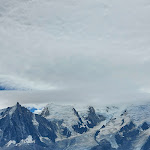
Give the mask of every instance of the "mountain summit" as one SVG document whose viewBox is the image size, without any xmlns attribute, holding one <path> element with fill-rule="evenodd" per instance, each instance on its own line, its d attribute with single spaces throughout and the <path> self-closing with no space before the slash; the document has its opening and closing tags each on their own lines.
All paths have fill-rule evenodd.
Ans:
<svg viewBox="0 0 150 150">
<path fill-rule="evenodd" d="M 55 124 L 47 120 L 43 117 L 39 115 L 34 114 L 27 109 L 28 108 L 22 107 L 18 102 L 16 105 L 12 107 L 8 107 L 8 108 L 1 111 L 0 114 L 0 147 L 4 147 L 5 146 L 7 147 L 11 145 L 17 146 L 19 145 L 20 146 L 23 144 L 33 144 L 33 143 L 40 146 L 45 146 L 47 145 L 43 142 L 44 138 L 54 143 L 57 136 L 56 135 L 55 130 L 56 132 Z"/>
</svg>

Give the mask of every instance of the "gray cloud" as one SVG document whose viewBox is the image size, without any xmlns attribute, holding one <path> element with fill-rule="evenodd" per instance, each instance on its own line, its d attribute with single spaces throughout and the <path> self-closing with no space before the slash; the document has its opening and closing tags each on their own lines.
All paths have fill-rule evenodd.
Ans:
<svg viewBox="0 0 150 150">
<path fill-rule="evenodd" d="M 20 100 L 23 103 L 40 103 L 52 101 L 61 102 L 69 102 L 73 103 L 77 101 L 88 102 L 100 102 L 107 101 L 108 103 L 115 100 L 123 102 L 137 99 L 141 100 L 149 98 L 150 80 L 150 70 L 149 72 L 150 58 L 149 56 L 150 52 L 150 25 L 149 16 L 150 10 L 147 0 L 139 0 L 132 2 L 128 0 L 124 2 L 118 0 L 114 1 L 106 0 L 98 0 L 90 1 L 91 0 L 76 1 L 72 0 L 54 1 L 43 0 L 35 1 L 2 0 L 0 4 L 0 86 L 7 88 L 11 88 L 19 90 L 30 90 L 25 92 L 1 92 L 1 103 L 3 104 L 9 101 L 13 103 Z"/>
</svg>

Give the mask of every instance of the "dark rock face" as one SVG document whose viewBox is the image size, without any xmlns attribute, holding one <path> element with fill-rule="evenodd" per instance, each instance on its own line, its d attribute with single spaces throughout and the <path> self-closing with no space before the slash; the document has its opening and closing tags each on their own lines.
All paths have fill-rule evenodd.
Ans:
<svg viewBox="0 0 150 150">
<path fill-rule="evenodd" d="M 149 136 L 145 144 L 143 145 L 141 150 L 150 150 L 150 136 Z"/>
<path fill-rule="evenodd" d="M 75 108 L 73 108 L 74 114 L 77 116 L 78 120 L 79 120 L 77 125 L 73 125 L 72 128 L 73 128 L 75 132 L 82 134 L 85 132 L 87 132 L 88 129 L 87 129 L 86 125 L 84 125 L 82 120 Z"/>
<path fill-rule="evenodd" d="M 35 115 L 29 111 L 29 110 L 24 107 L 22 107 L 18 102 L 17 105 L 13 107 L 8 107 L 5 111 L 1 113 L 2 117 L 2 119 L 0 119 L 0 128 L 1 132 L 0 143 L 0 147 L 2 147 L 11 140 L 17 141 L 15 142 L 18 143 L 23 139 L 26 139 L 30 134 L 37 145 L 47 146 L 45 144 L 40 141 L 40 136 L 47 137 L 53 142 L 55 142 L 56 135 L 55 132 L 55 124 L 53 124 L 53 123 L 38 115 Z M 37 126 L 33 124 L 33 119 L 35 119 L 36 120 Z"/>
<path fill-rule="evenodd" d="M 71 133 L 67 127 L 63 127 L 65 128 L 62 128 L 62 134 L 67 137 L 67 138 L 71 136 Z"/>
<path fill-rule="evenodd" d="M 130 123 L 122 127 L 119 132 L 127 132 L 132 130 L 135 126 L 132 121 Z"/>
<path fill-rule="evenodd" d="M 149 125 L 145 122 L 144 122 L 141 127 L 143 130 L 147 130 L 149 127 Z"/>
<path fill-rule="evenodd" d="M 50 113 L 47 107 L 45 108 L 44 109 L 41 114 L 43 117 L 46 117 L 50 115 Z"/>
<path fill-rule="evenodd" d="M 55 142 L 56 137 L 57 137 L 55 133 L 56 129 L 56 125 L 53 123 L 49 121 L 43 117 L 40 116 L 36 114 L 35 117 L 35 118 L 39 124 L 38 126 L 38 130 L 39 134 L 43 137 L 49 137 L 47 138 L 51 139 L 52 142 Z"/>
<path fill-rule="evenodd" d="M 101 115 L 97 115 L 95 112 L 95 109 L 93 107 L 89 107 L 88 114 L 88 115 L 85 119 L 87 123 L 88 124 L 84 124 L 83 121 L 78 113 L 75 109 L 76 108 L 73 108 L 74 114 L 77 116 L 78 120 L 79 120 L 77 125 L 73 125 L 72 128 L 73 128 L 75 132 L 82 134 L 85 132 L 87 132 L 89 128 L 93 128 L 94 127 L 99 123 L 100 123 L 100 122 L 105 120 L 105 117 Z"/>
<path fill-rule="evenodd" d="M 72 128 L 73 128 L 75 132 L 82 134 L 82 133 L 87 132 L 88 128 L 87 130 L 86 124 L 85 126 L 82 126 L 82 124 L 78 122 L 78 125 L 73 125 Z"/>
<path fill-rule="evenodd" d="M 91 150 L 114 150 L 116 149 L 112 148 L 110 142 L 108 142 L 108 141 L 104 139 L 105 140 L 101 140 L 98 146 L 93 147 Z"/>
<path fill-rule="evenodd" d="M 75 108 L 73 108 L 74 113 L 77 117 L 78 118 L 80 123 L 82 124 L 83 122 L 81 118 Z"/>
<path fill-rule="evenodd" d="M 90 106 L 89 109 L 88 113 L 88 117 L 86 118 L 87 120 L 87 126 L 90 128 L 92 128 L 102 121 L 106 120 L 105 119 L 105 117 L 101 115 L 96 115 L 95 110 L 94 108 Z"/>
<path fill-rule="evenodd" d="M 58 131 L 60 135 L 63 135 L 63 137 L 68 138 L 71 136 L 71 131 L 66 127 L 65 127 L 62 125 L 63 121 L 64 120 L 57 120 L 53 121 L 55 122 L 57 130 L 57 133 Z"/>
<path fill-rule="evenodd" d="M 124 123 L 124 119 L 122 119 L 122 121 L 121 125 L 125 124 Z"/>
<path fill-rule="evenodd" d="M 101 129 L 105 128 L 105 126 L 104 124 L 101 128 Z"/>
<path fill-rule="evenodd" d="M 131 141 L 134 141 L 139 134 L 139 129 L 135 128 L 135 126 L 132 121 L 127 125 L 123 126 L 120 130 L 115 136 L 116 141 L 119 147 L 118 149 L 121 150 L 121 149 L 125 150 L 123 149 L 128 149 L 130 148 L 132 143 Z"/>
</svg>

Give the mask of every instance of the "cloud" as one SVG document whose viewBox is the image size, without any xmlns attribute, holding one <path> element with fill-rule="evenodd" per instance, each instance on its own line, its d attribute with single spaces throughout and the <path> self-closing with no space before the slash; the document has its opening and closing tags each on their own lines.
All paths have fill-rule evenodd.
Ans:
<svg viewBox="0 0 150 150">
<path fill-rule="evenodd" d="M 11 100 L 12 104 L 19 100 L 23 103 L 30 103 L 31 100 L 34 103 L 47 103 L 52 99 L 58 102 L 71 102 L 82 101 L 83 103 L 96 101 L 100 103 L 105 100 L 108 102 L 117 100 L 121 102 L 136 99 L 147 99 L 148 95 L 139 91 L 142 88 L 148 87 L 150 83 L 149 77 L 150 73 L 149 69 L 150 61 L 150 43 L 149 41 L 150 37 L 149 32 L 150 26 L 149 15 L 150 11 L 146 0 L 131 1 L 129 0 L 122 2 L 118 0 L 116 2 L 107 0 L 103 1 L 96 0 L 90 1 L 91 0 L 76 1 L 72 0 L 54 1 L 50 1 L 44 0 L 34 1 L 2 0 L 0 4 L 4 9 L 0 9 L 0 84 L 1 90 L 15 89 L 16 90 L 25 90 L 18 92 L 9 92 L 10 94 L 2 92 L 2 102 Z"/>
<path fill-rule="evenodd" d="M 49 84 L 43 84 L 42 82 L 38 82 L 37 85 L 34 81 L 23 79 L 25 78 L 20 78 L 16 76 L 15 77 L 7 75 L 0 75 L 0 82 L 1 80 L 0 84 L 1 90 L 22 90 L 26 91 L 31 90 L 54 90 L 58 88 L 56 87 L 55 87 Z"/>
</svg>

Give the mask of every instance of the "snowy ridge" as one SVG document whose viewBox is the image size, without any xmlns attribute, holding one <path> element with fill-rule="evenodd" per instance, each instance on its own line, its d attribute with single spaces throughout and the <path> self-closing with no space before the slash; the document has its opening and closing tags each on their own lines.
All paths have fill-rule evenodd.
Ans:
<svg viewBox="0 0 150 150">
<path fill-rule="evenodd" d="M 20 146 L 24 144 L 28 144 L 35 143 L 35 141 L 33 140 L 31 135 L 29 135 L 26 139 L 22 139 L 19 143 L 15 143 L 17 142 L 13 140 L 14 141 L 10 140 L 6 145 L 6 147 L 13 146 L 11 145 Z"/>
<path fill-rule="evenodd" d="M 133 105 L 129 108 L 128 109 L 128 114 L 134 122 L 138 125 L 142 124 L 145 120 L 147 123 L 150 123 L 150 116 L 149 118 L 150 114 L 150 110 L 149 112 L 150 108 L 150 104 L 148 103 L 144 104 L 138 105 Z"/>
<path fill-rule="evenodd" d="M 73 106 L 67 105 L 69 106 L 61 105 L 56 105 L 52 103 L 50 104 L 49 104 L 45 107 L 43 111 L 44 111 L 48 109 L 50 115 L 46 116 L 47 119 L 52 121 L 55 120 L 64 120 L 64 121 L 62 125 L 68 127 L 69 129 L 69 130 L 73 131 L 72 126 L 73 124 L 77 123 L 78 119 L 77 118 L 74 114 L 73 110 Z"/>
<path fill-rule="evenodd" d="M 30 135 L 25 139 L 23 139 L 20 141 L 21 142 L 15 145 L 19 146 L 23 144 L 28 144 L 35 143 L 35 139 L 34 141 L 31 135 Z"/>
<path fill-rule="evenodd" d="M 128 104 L 121 106 L 103 106 L 105 107 L 97 106 L 95 108 L 96 114 L 103 115 L 107 118 L 103 121 L 92 128 L 89 128 L 87 132 L 82 134 L 76 133 L 71 128 L 72 136 L 68 138 L 69 139 L 80 139 L 82 142 L 80 143 L 78 140 L 78 145 L 79 145 L 83 142 L 81 138 L 84 138 L 86 144 L 85 145 L 87 144 L 86 139 L 87 141 L 92 137 L 96 136 L 95 137 L 95 142 L 99 142 L 98 143 L 104 139 L 105 139 L 109 142 L 110 142 L 112 148 L 117 149 L 118 149 L 120 145 L 116 142 L 116 135 L 119 131 L 121 136 L 123 136 L 122 130 L 127 126 L 132 124 L 133 121 L 133 126 L 135 126 L 131 131 L 127 131 L 127 132 L 131 132 L 135 130 L 139 130 L 139 136 L 133 141 L 132 146 L 135 150 L 141 150 L 143 145 L 144 145 L 150 135 L 149 130 L 143 131 L 143 129 L 141 129 L 142 124 L 146 121 L 149 125 L 150 114 L 149 112 L 150 104 L 148 103 L 144 104 Z M 73 112 L 72 108 L 78 108 L 77 106 L 73 107 L 74 106 L 63 106 L 59 105 L 49 104 L 44 109 L 48 111 L 49 111 L 49 115 L 45 117 L 50 120 L 56 119 L 60 120 L 64 120 L 62 125 L 67 127 L 70 129 L 74 123 L 78 122 L 77 118 Z M 89 106 L 82 106 L 84 107 L 79 106 L 79 110 L 78 113 L 84 122 L 86 122 L 85 118 L 87 117 L 88 111 Z M 66 140 L 67 138 L 59 138 L 61 139 L 57 139 L 58 142 Z M 95 135 L 98 130 L 100 132 L 95 136 Z M 90 144 L 87 145 L 91 146 Z"/>
<path fill-rule="evenodd" d="M 0 110 L 0 119 L 2 119 L 6 117 L 8 114 L 10 117 L 10 119 L 12 115 L 15 111 L 17 106 L 16 105 L 14 106 L 9 109 L 4 109 Z M 5 113 L 4 114 L 4 112 L 5 112 Z"/>
<path fill-rule="evenodd" d="M 15 145 L 16 143 L 16 141 L 13 141 L 11 139 L 6 145 L 6 147 L 12 146 L 10 145 L 13 144 Z"/>
</svg>

